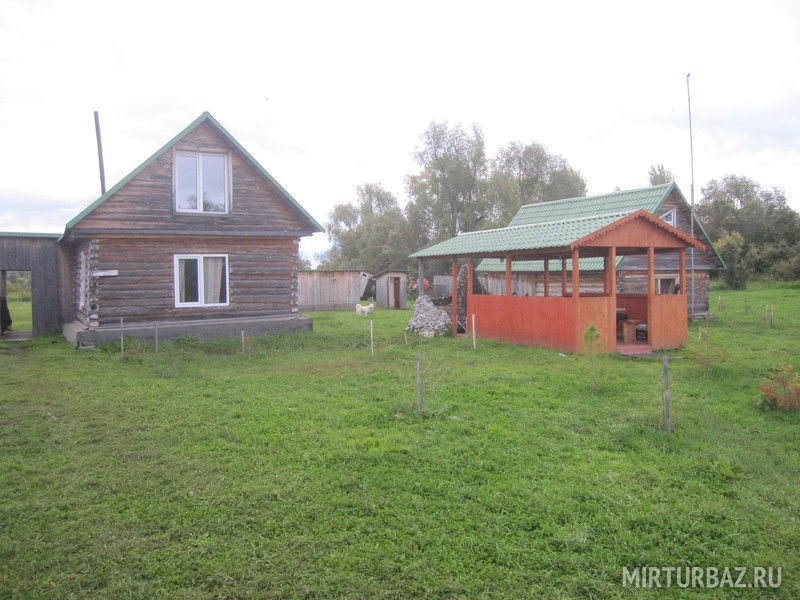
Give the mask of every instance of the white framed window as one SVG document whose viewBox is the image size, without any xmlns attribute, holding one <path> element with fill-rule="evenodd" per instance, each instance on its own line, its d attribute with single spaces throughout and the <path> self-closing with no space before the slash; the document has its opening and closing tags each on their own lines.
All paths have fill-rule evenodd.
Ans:
<svg viewBox="0 0 800 600">
<path fill-rule="evenodd" d="M 204 255 L 174 255 L 175 301 L 175 307 L 222 306 L 227 306 L 229 302 L 229 275 L 228 254 L 206 254 Z"/>
<path fill-rule="evenodd" d="M 175 208 L 176 212 L 197 213 L 227 213 L 229 205 L 229 180 L 227 155 L 223 154 L 177 151 L 175 155 L 174 168 L 175 194 Z"/>
<path fill-rule="evenodd" d="M 677 275 L 657 275 L 655 278 L 655 290 L 657 295 L 669 295 L 677 293 L 679 291 L 678 287 L 679 279 Z"/>
<path fill-rule="evenodd" d="M 660 215 L 660 219 L 676 228 L 676 212 L 675 208 L 673 208 Z"/>
</svg>

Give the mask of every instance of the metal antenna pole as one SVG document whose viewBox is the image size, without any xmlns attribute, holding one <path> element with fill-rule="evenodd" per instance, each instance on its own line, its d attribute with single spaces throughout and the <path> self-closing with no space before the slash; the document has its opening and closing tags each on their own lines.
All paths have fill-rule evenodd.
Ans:
<svg viewBox="0 0 800 600">
<path fill-rule="evenodd" d="M 687 73 L 686 78 L 688 108 L 690 143 L 690 161 L 691 175 L 690 198 L 690 234 L 694 239 L 695 201 L 694 159 L 693 154 L 693 136 L 690 89 L 690 73 Z M 693 314 L 695 303 L 695 250 L 692 246 L 689 250 L 690 254 L 690 279 L 689 298 L 690 302 L 689 313 Z M 685 281 L 680 284 L 685 286 Z"/>
<path fill-rule="evenodd" d="M 105 194 L 106 190 L 103 155 L 98 111 L 94 111 L 94 116 L 96 135 L 97 149 L 98 153 L 99 169 L 101 189 L 101 194 Z"/>
</svg>

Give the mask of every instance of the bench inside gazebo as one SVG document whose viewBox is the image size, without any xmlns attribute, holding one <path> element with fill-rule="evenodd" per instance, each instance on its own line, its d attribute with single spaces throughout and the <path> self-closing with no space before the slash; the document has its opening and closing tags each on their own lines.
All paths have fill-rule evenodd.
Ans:
<svg viewBox="0 0 800 600">
<path fill-rule="evenodd" d="M 686 247 L 706 249 L 702 243 L 644 210 L 634 212 L 586 216 L 581 218 L 465 233 L 421 250 L 410 256 L 420 261 L 420 273 L 424 259 L 451 259 L 451 290 L 457 290 L 456 280 L 459 260 L 467 260 L 467 296 L 466 303 L 467 327 L 472 327 L 474 314 L 475 333 L 479 337 L 573 352 L 584 352 L 584 331 L 593 324 L 599 334 L 599 344 L 603 351 L 639 354 L 661 349 L 676 348 L 685 343 L 688 335 L 686 294 L 683 283 L 686 279 Z M 617 294 L 616 257 L 637 254 L 647 255 L 647 291 L 642 294 Z M 512 294 L 512 265 L 515 260 L 540 260 L 544 262 L 543 296 L 516 296 Z M 505 262 L 505 295 L 474 294 L 474 260 L 484 258 L 502 258 Z M 679 269 L 678 286 L 670 294 L 656 288 L 655 254 L 677 253 Z M 580 259 L 602 257 L 604 264 L 603 292 L 581 292 Z M 452 330 L 456 331 L 458 305 L 455 293 L 451 308 Z M 554 261 L 561 261 L 560 277 L 550 277 L 549 265 Z"/>
</svg>

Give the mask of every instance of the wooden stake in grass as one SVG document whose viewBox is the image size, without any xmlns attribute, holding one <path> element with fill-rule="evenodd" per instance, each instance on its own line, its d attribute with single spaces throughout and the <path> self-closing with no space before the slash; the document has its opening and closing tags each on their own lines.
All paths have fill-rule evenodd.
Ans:
<svg viewBox="0 0 800 600">
<path fill-rule="evenodd" d="M 407 335 L 406 331 L 403 332 L 405 344 L 407 345 L 408 343 Z"/>
<path fill-rule="evenodd" d="M 774 319 L 775 313 L 774 304 L 767 304 L 765 307 L 765 320 L 768 326 L 772 328 L 774 323 Z"/>
<path fill-rule="evenodd" d="M 421 354 L 416 354 L 416 386 L 417 412 L 419 416 L 423 416 L 424 406 L 424 395 L 421 358 Z"/>
<path fill-rule="evenodd" d="M 669 356 L 665 354 L 662 355 L 663 375 L 662 395 L 663 413 L 663 429 L 669 433 L 672 433 L 671 408 L 671 396 L 669 376 Z"/>
<path fill-rule="evenodd" d="M 245 348 L 244 331 L 242 331 L 241 334 L 241 352 L 243 353 L 245 352 Z"/>
<path fill-rule="evenodd" d="M 159 350 L 158 326 L 157 322 L 156 321 L 154 324 L 154 329 L 155 347 L 155 351 L 158 352 Z"/>
<path fill-rule="evenodd" d="M 374 341 L 373 324 L 373 320 L 370 320 L 370 340 L 371 354 L 375 355 L 374 354 Z"/>
<path fill-rule="evenodd" d="M 476 330 L 475 319 L 475 315 L 473 312 L 472 317 L 472 337 L 473 349 L 476 350 Z"/>
<path fill-rule="evenodd" d="M 120 316 L 120 343 L 121 353 L 124 353 L 124 318 Z"/>
</svg>

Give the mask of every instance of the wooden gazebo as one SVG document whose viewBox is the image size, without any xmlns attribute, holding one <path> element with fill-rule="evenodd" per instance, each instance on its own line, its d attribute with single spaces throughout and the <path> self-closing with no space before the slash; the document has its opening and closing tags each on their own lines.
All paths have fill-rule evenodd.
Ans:
<svg viewBox="0 0 800 600">
<path fill-rule="evenodd" d="M 452 290 L 457 289 L 456 279 L 459 259 L 467 259 L 467 323 L 470 327 L 474 316 L 477 336 L 574 352 L 583 352 L 583 333 L 593 323 L 600 335 L 599 342 L 604 351 L 637 353 L 682 346 L 687 340 L 686 264 L 685 249 L 692 246 L 704 251 L 705 245 L 643 209 L 632 213 L 594 215 L 573 219 L 465 233 L 414 253 L 410 257 L 420 260 L 420 271 L 424 259 L 451 258 Z M 647 289 L 645 294 L 617 294 L 615 258 L 638 254 L 647 255 Z M 544 260 L 544 288 L 542 296 L 512 296 L 512 265 L 515 260 Z M 505 260 L 505 296 L 474 294 L 474 259 L 499 258 Z M 679 280 L 676 294 L 657 294 L 654 272 L 655 254 L 674 253 L 678 254 Z M 598 256 L 604 261 L 604 284 L 602 293 L 581 293 L 580 260 Z M 646 340 L 629 339 L 617 341 L 622 320 L 645 334 Z M 550 280 L 549 261 L 561 261 L 560 282 Z M 451 303 L 451 315 L 455 332 L 458 306 L 455 300 Z"/>
</svg>

